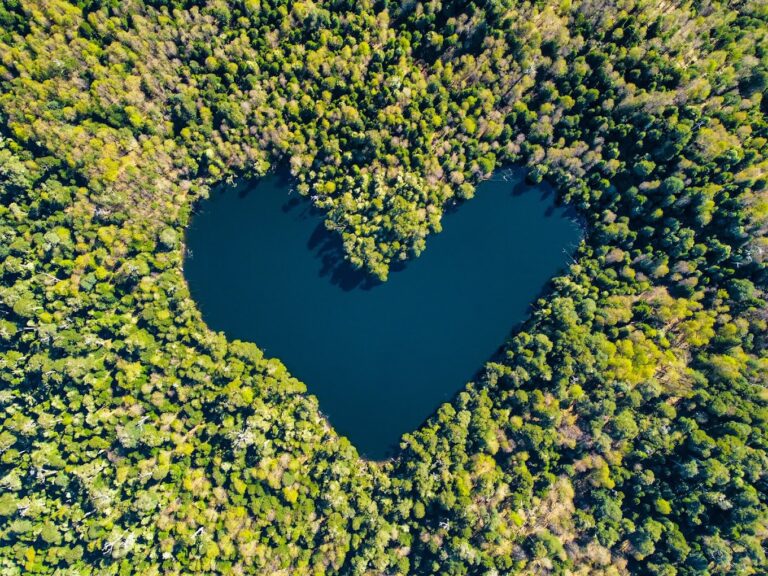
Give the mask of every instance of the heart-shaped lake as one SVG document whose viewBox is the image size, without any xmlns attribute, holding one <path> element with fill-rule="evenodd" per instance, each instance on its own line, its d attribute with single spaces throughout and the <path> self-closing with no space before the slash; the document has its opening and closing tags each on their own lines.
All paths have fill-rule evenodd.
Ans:
<svg viewBox="0 0 768 576">
<path fill-rule="evenodd" d="M 254 342 L 270 356 L 276 357 L 319 398 L 320 407 L 340 433 L 347 436 L 364 456 L 378 460 L 390 454 L 401 434 L 418 426 L 443 402 L 451 398 L 487 361 L 521 320 L 550 277 L 567 264 L 568 253 L 579 240 L 580 230 L 564 211 L 554 207 L 550 188 L 525 186 L 523 168 L 498 175 L 478 187 L 475 198 L 443 217 L 443 231 L 428 238 L 425 253 L 391 274 L 387 283 L 374 283 L 364 273 L 353 271 L 343 262 L 338 236 L 324 230 L 322 215 L 291 190 L 291 183 L 274 175 L 238 189 L 216 191 L 202 206 L 188 230 L 185 273 L 192 294 L 210 328 L 223 331 L 229 338 Z"/>
</svg>

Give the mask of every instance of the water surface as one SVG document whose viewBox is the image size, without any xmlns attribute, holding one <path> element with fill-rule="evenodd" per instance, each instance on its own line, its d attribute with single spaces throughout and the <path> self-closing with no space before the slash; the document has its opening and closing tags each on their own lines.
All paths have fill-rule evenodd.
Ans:
<svg viewBox="0 0 768 576">
<path fill-rule="evenodd" d="M 567 265 L 568 253 L 579 240 L 579 229 L 561 209 L 554 208 L 549 188 L 524 185 L 522 168 L 479 185 L 475 198 L 443 217 L 443 232 L 429 236 L 426 250 L 381 284 L 363 273 L 351 270 L 343 261 L 337 236 L 326 231 L 320 214 L 294 192 L 289 181 L 274 175 L 236 189 L 215 191 L 201 206 L 188 231 L 185 275 L 207 325 L 231 338 L 254 342 L 269 356 L 280 358 L 292 374 L 304 382 L 339 433 L 346 435 L 364 456 L 376 459 L 390 455 L 402 434 L 412 430 L 464 386 L 501 345 L 515 325 L 526 318 L 530 305 L 551 277 Z"/>
</svg>

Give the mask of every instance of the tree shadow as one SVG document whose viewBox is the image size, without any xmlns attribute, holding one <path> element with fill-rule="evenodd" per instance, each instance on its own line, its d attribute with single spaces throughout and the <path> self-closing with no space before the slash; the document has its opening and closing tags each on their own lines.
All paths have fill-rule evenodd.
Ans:
<svg viewBox="0 0 768 576">
<path fill-rule="evenodd" d="M 296 220 L 305 220 L 314 219 L 322 221 L 325 217 L 325 213 L 313 205 L 311 201 L 307 198 L 302 196 L 298 193 L 291 190 L 289 193 L 289 197 L 281 207 L 282 213 L 291 214 Z"/>
<path fill-rule="evenodd" d="M 488 182 L 508 185 L 509 195 L 513 197 L 518 197 L 524 194 L 538 194 L 539 199 L 544 201 L 555 195 L 555 190 L 550 184 L 544 181 L 537 183 L 531 182 L 528 178 L 530 172 L 526 167 L 514 166 L 497 169 L 491 177 L 481 180 L 475 184 L 475 195 L 481 187 Z M 467 202 L 472 199 L 452 198 L 443 206 L 443 214 L 447 215 L 455 213 Z M 558 208 L 555 202 L 546 212 L 547 217 L 553 216 Z"/>
<path fill-rule="evenodd" d="M 326 277 L 335 285 L 345 291 L 359 290 L 370 290 L 384 283 L 364 270 L 354 268 L 346 259 L 341 236 L 337 233 L 326 228 L 321 216 L 320 220 L 314 229 L 307 243 L 307 247 L 320 262 L 319 276 Z"/>
</svg>

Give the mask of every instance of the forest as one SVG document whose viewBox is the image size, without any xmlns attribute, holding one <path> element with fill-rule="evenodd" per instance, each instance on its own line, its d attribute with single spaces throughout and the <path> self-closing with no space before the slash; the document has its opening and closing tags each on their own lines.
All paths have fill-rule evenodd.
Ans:
<svg viewBox="0 0 768 576">
<path fill-rule="evenodd" d="M 768 317 L 768 3 L 764 0 L 465 0 L 0 0 L 0 573 L 80 575 L 185 574 L 469 576 L 544 575 L 760 576 L 768 573 Z M 530 316 L 468 385 L 416 430 L 402 436 L 397 456 L 385 462 L 367 461 L 329 425 L 306 386 L 254 344 L 229 340 L 205 326 L 182 276 L 184 233 L 196 205 L 214 186 L 286 168 L 342 240 L 348 262 L 383 280 L 396 262 L 419 257 L 451 205 L 472 199 L 476 185 L 502 165 L 527 165 L 531 182 L 547 181 L 585 223 L 586 235 L 571 264 L 533 305 Z"/>
</svg>

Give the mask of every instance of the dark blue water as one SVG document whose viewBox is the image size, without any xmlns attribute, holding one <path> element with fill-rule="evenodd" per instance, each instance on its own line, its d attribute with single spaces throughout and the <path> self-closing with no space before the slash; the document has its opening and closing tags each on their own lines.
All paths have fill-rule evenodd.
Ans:
<svg viewBox="0 0 768 576">
<path fill-rule="evenodd" d="M 561 209 L 555 209 L 547 188 L 522 184 L 524 172 L 520 169 L 480 185 L 474 198 L 443 218 L 443 232 L 429 236 L 426 250 L 381 284 L 344 264 L 337 235 L 325 231 L 321 215 L 295 193 L 289 194 L 291 183 L 274 175 L 248 186 L 216 192 L 202 204 L 188 231 L 185 273 L 192 293 L 209 327 L 231 338 L 255 342 L 267 355 L 281 359 L 293 375 L 305 383 L 339 433 L 346 435 L 364 456 L 377 459 L 389 456 L 402 434 L 419 426 L 436 408 L 462 388 L 503 343 L 514 326 L 526 318 L 530 305 L 551 277 L 567 265 L 568 253 L 579 240 L 580 231 Z"/>
</svg>

